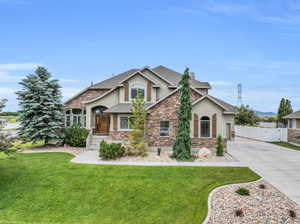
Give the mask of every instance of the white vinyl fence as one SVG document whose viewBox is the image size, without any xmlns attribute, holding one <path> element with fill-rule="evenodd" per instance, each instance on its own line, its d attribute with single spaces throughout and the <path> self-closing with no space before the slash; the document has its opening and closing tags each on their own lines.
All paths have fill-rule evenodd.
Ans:
<svg viewBox="0 0 300 224">
<path fill-rule="evenodd" d="M 253 139 L 270 142 L 274 141 L 278 141 L 287 142 L 288 137 L 288 133 L 287 128 L 263 128 L 259 127 L 239 126 L 235 126 L 235 135 L 240 137 L 244 137 L 248 138 Z"/>
</svg>

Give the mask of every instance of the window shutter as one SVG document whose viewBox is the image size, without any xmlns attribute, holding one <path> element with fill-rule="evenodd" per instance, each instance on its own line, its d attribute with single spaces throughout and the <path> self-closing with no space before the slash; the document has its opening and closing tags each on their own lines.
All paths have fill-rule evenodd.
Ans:
<svg viewBox="0 0 300 224">
<path fill-rule="evenodd" d="M 151 101 L 152 95 L 151 97 L 152 91 L 152 84 L 149 80 L 147 83 L 147 101 L 150 102 L 151 102 Z"/>
<path fill-rule="evenodd" d="M 217 137 L 217 114 L 214 114 L 212 117 L 212 137 L 215 138 Z"/>
<path fill-rule="evenodd" d="M 129 85 L 127 81 L 124 83 L 124 100 L 125 102 L 129 101 Z"/>
<path fill-rule="evenodd" d="M 117 114 L 114 114 L 113 117 L 113 130 L 116 131 L 117 131 L 118 127 L 118 121 Z"/>
<path fill-rule="evenodd" d="M 197 138 L 199 137 L 199 118 L 197 114 L 194 114 L 194 137 Z"/>
</svg>

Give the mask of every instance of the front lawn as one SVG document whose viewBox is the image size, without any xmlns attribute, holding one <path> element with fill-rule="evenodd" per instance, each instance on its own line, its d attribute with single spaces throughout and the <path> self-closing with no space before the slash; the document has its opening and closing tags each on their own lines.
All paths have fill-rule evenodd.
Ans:
<svg viewBox="0 0 300 224">
<path fill-rule="evenodd" d="M 300 152 L 300 147 L 286 142 L 270 142 L 270 143 L 280 146 L 296 150 L 299 150 Z"/>
<path fill-rule="evenodd" d="M 207 208 L 207 200 L 209 192 L 218 186 L 231 183 L 247 182 L 256 180 L 260 177 L 247 168 L 235 167 L 157 167 L 94 165 L 77 164 L 70 162 L 72 155 L 64 153 L 33 153 L 31 154 L 17 154 L 15 160 L 0 160 L 0 223 L 68 223 L 135 224 L 139 223 L 146 224 L 154 223 L 159 224 L 198 224 L 205 219 Z"/>
</svg>

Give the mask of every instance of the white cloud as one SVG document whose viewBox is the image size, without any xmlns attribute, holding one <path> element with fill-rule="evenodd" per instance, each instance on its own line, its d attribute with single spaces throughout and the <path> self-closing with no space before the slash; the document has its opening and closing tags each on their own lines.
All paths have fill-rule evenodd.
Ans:
<svg viewBox="0 0 300 224">
<path fill-rule="evenodd" d="M 244 4 L 244 5 L 229 3 L 225 3 L 220 1 L 210 0 L 212 1 L 207 1 L 200 7 L 204 10 L 215 13 L 230 14 L 240 13 L 243 12 L 247 11 L 250 9 L 249 5 Z"/>
<path fill-rule="evenodd" d="M 0 82 L 5 83 L 15 83 L 21 81 L 21 79 L 25 78 L 23 77 L 25 76 L 18 76 L 9 74 L 11 73 L 5 72 L 1 72 L 0 70 Z"/>
<path fill-rule="evenodd" d="M 9 71 L 26 70 L 30 70 L 34 69 L 38 66 L 40 65 L 37 63 L 10 63 L 8 64 L 0 64 L 0 71 Z"/>
<path fill-rule="evenodd" d="M 299 25 L 300 23 L 300 16 L 298 15 L 289 15 L 287 16 L 259 16 L 257 17 L 258 21 L 265 23 L 274 24 L 291 25 Z"/>
</svg>

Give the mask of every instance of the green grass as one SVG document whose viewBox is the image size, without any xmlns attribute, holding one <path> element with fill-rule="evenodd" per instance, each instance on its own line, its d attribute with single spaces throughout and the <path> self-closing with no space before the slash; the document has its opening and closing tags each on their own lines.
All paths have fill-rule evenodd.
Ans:
<svg viewBox="0 0 300 224">
<path fill-rule="evenodd" d="M 0 160 L 0 223 L 69 223 L 134 224 L 139 223 L 150 224 L 198 224 L 205 219 L 207 211 L 207 201 L 209 193 L 215 188 L 221 185 L 232 183 L 247 182 L 256 180 L 260 177 L 247 168 L 237 167 L 156 167 L 93 165 L 77 164 L 70 162 L 72 155 L 64 153 L 34 153 L 30 154 L 17 154 L 15 160 Z"/>
<path fill-rule="evenodd" d="M 300 147 L 286 142 L 271 142 L 269 143 L 284 147 L 296 150 L 299 150 L 300 152 Z"/>
</svg>

